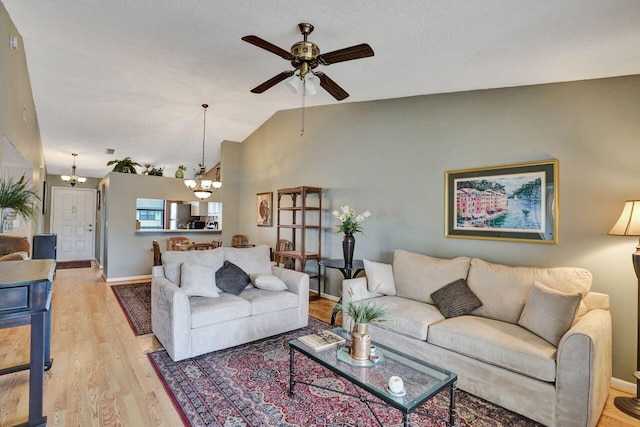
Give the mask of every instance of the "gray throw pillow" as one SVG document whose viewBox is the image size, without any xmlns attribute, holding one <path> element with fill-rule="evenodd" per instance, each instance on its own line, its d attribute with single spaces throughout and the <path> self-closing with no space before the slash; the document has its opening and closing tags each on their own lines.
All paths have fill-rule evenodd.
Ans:
<svg viewBox="0 0 640 427">
<path fill-rule="evenodd" d="M 582 298 L 580 293 L 569 294 L 552 289 L 535 280 L 528 296 L 524 309 L 518 321 L 518 325 L 522 326 L 557 347 L 564 334 L 568 331 L 572 324 Z"/>
<path fill-rule="evenodd" d="M 461 278 L 447 285 L 432 293 L 431 297 L 441 313 L 446 318 L 456 317 L 468 314 L 483 305 L 480 300 L 470 289 L 465 279 Z"/>
<path fill-rule="evenodd" d="M 224 292 L 230 293 L 234 295 L 239 295 L 247 286 L 252 284 L 249 275 L 236 265 L 228 261 L 225 261 L 223 266 L 215 272 L 215 285 Z"/>
</svg>

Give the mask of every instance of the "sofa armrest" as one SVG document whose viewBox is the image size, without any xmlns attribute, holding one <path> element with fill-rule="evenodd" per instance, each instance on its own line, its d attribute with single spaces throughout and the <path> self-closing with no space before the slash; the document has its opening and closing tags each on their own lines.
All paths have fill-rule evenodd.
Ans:
<svg viewBox="0 0 640 427">
<path fill-rule="evenodd" d="M 383 294 L 375 292 L 370 292 L 367 287 L 367 277 L 358 277 L 358 278 L 342 280 L 342 304 L 344 305 L 362 300 L 378 297 Z"/>
<path fill-rule="evenodd" d="M 156 337 L 160 341 L 174 361 L 182 360 L 191 354 L 191 319 L 189 299 L 185 292 L 179 287 L 164 277 L 164 273 L 158 274 L 162 271 L 162 266 L 152 268 L 151 307 L 152 330 Z"/>
<path fill-rule="evenodd" d="M 307 325 L 309 314 L 309 275 L 305 273 L 290 269 L 280 268 L 282 267 L 272 266 L 272 274 L 281 279 L 286 284 L 288 291 L 298 295 L 298 325 Z"/>
<path fill-rule="evenodd" d="M 608 396 L 612 372 L 612 340 L 611 317 L 608 310 L 594 309 L 585 314 L 565 335 L 558 346 L 556 382 L 556 426 L 578 426 L 591 427 L 596 425 Z"/>
</svg>

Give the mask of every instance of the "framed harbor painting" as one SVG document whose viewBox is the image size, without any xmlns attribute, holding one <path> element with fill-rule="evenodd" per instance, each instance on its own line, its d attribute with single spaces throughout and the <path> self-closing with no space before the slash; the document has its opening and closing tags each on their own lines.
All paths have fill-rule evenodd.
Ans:
<svg viewBox="0 0 640 427">
<path fill-rule="evenodd" d="M 446 171 L 445 208 L 445 237 L 498 240 L 538 243 L 558 244 L 559 209 L 558 204 L 558 161 L 553 160 L 492 167 Z"/>
</svg>

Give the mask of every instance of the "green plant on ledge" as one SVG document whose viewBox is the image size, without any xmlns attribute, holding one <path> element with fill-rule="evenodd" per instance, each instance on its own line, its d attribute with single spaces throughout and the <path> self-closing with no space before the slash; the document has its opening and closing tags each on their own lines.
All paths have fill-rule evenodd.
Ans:
<svg viewBox="0 0 640 427">
<path fill-rule="evenodd" d="M 124 159 L 120 160 L 117 159 L 109 161 L 107 164 L 107 166 L 115 165 L 113 169 L 114 172 L 128 173 L 137 174 L 136 166 L 141 166 L 139 163 L 135 162 L 129 157 L 125 157 Z"/>
<path fill-rule="evenodd" d="M 364 324 L 374 322 L 385 322 L 389 316 L 389 312 L 388 308 L 379 305 L 370 300 L 353 303 L 347 303 L 346 306 L 340 303 L 336 303 L 333 308 L 333 313 L 334 315 L 341 312 L 345 313 L 353 319 L 356 324 Z"/>
<path fill-rule="evenodd" d="M 36 189 L 32 186 L 28 186 L 28 182 L 23 175 L 19 180 L 14 177 L 4 177 L 0 178 L 0 232 L 2 232 L 3 224 L 6 214 L 6 209 L 12 209 L 26 220 L 37 221 L 38 217 L 38 209 L 36 203 L 40 198 L 37 193 Z"/>
</svg>

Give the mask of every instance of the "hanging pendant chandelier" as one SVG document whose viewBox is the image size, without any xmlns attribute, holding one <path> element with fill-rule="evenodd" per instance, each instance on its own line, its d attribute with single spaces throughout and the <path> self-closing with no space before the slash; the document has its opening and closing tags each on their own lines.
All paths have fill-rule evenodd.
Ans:
<svg viewBox="0 0 640 427">
<path fill-rule="evenodd" d="M 217 191 L 222 185 L 217 175 L 215 181 L 206 178 L 206 174 L 205 159 L 204 161 L 205 147 L 206 123 L 206 115 L 208 104 L 201 104 L 204 110 L 203 131 L 202 154 L 202 161 L 199 165 L 200 169 L 196 179 L 185 179 L 184 184 L 193 191 L 194 195 L 200 200 L 204 200 L 210 197 L 213 191 Z"/>
<path fill-rule="evenodd" d="M 69 177 L 69 175 L 61 175 L 61 179 L 65 182 L 70 184 L 72 187 L 76 185 L 76 183 L 81 184 L 85 182 L 87 178 L 85 177 L 78 176 L 76 172 L 76 167 L 75 160 L 78 155 L 77 153 L 72 153 L 73 158 L 72 173 Z"/>
</svg>

